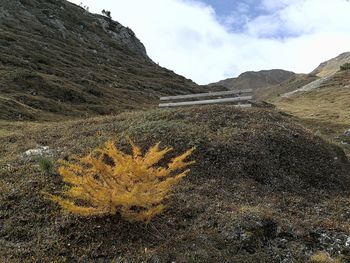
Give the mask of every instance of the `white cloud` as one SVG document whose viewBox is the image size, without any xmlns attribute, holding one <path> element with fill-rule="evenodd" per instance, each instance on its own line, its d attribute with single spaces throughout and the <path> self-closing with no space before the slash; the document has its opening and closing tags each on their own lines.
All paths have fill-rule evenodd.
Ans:
<svg viewBox="0 0 350 263">
<path fill-rule="evenodd" d="M 250 33 L 259 36 L 269 35 L 270 36 L 281 34 L 283 31 L 293 35 L 298 35 L 325 32 L 342 32 L 345 34 L 350 34 L 349 24 L 350 22 L 350 2 L 346 0 L 284 0 L 280 1 L 272 0 L 263 0 L 262 5 L 268 10 L 273 10 L 273 14 L 258 17 L 247 24 Z"/>
<path fill-rule="evenodd" d="M 350 2 L 343 0 L 262 0 L 261 5 L 270 15 L 261 16 L 245 22 L 245 29 L 238 33 L 233 33 L 220 23 L 213 8 L 193 0 L 113 0 L 82 0 L 92 11 L 99 13 L 103 9 L 111 10 L 114 19 L 131 28 L 146 46 L 149 56 L 155 61 L 166 67 L 199 83 L 203 84 L 234 76 L 245 71 L 278 68 L 308 73 L 320 63 L 350 49 Z M 81 0 L 71 0 L 78 4 Z"/>
<path fill-rule="evenodd" d="M 286 7 L 286 6 L 294 4 L 298 2 L 300 0 L 263 0 L 260 2 L 262 2 L 261 4 L 264 9 L 268 11 L 275 11 Z"/>
</svg>

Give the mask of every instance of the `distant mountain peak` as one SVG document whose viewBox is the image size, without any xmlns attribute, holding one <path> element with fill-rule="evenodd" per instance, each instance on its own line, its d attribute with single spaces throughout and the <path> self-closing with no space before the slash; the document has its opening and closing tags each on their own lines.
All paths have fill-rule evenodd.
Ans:
<svg viewBox="0 0 350 263">
<path fill-rule="evenodd" d="M 271 69 L 273 70 L 249 71 L 245 72 L 241 74 L 235 78 L 230 78 L 214 83 L 208 85 L 211 86 L 221 86 L 225 87 L 229 89 L 242 89 L 251 88 L 255 90 L 260 88 L 264 88 L 268 86 L 280 84 L 296 74 L 292 72 L 279 69 Z"/>
</svg>

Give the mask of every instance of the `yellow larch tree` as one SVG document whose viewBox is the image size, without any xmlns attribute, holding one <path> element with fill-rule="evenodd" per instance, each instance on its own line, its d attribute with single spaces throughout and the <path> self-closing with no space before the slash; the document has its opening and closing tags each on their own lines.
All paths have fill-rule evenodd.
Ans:
<svg viewBox="0 0 350 263">
<path fill-rule="evenodd" d="M 59 172 L 63 179 L 68 185 L 67 191 L 63 192 L 63 196 L 49 195 L 49 198 L 60 205 L 63 209 L 71 213 L 82 216 L 104 215 L 120 213 L 122 217 L 129 221 L 142 221 L 147 222 L 164 210 L 165 206 L 164 202 L 170 192 L 179 181 L 188 174 L 189 169 L 184 169 L 195 162 L 186 160 L 192 153 L 194 148 L 190 149 L 181 155 L 174 158 L 164 167 L 157 165 L 173 148 L 167 148 L 161 149 L 159 143 L 152 147 L 143 155 L 141 149 L 129 139 L 132 150 L 132 154 L 127 154 L 119 150 L 116 146 L 115 142 L 111 141 L 107 142 L 104 147 L 95 150 L 90 154 L 81 158 L 73 158 L 73 162 L 62 161 Z"/>
</svg>

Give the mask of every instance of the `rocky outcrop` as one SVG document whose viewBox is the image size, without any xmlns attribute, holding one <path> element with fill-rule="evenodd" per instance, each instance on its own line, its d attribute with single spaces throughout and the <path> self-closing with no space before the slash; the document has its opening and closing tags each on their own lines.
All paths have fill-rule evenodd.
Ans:
<svg viewBox="0 0 350 263">
<path fill-rule="evenodd" d="M 106 17 L 101 17 L 98 19 L 104 31 L 110 35 L 114 40 L 120 43 L 125 45 L 131 50 L 137 54 L 142 56 L 147 59 L 148 58 L 145 47 L 144 46 L 136 37 L 133 31 L 129 28 L 127 28 L 123 26 L 117 22 L 110 19 Z"/>
<path fill-rule="evenodd" d="M 94 21 L 93 23 L 97 30 L 103 30 L 108 34 L 119 44 L 123 45 L 135 53 L 148 59 L 145 47 L 135 35 L 132 30 L 123 26 L 119 23 L 107 17 L 101 15 L 91 14 L 82 8 L 63 0 L 54 1 L 32 0 L 21 0 L 13 1 L 1 0 L 3 6 L 0 9 L 0 25 L 5 26 L 15 22 L 18 23 L 17 27 L 24 30 L 29 27 L 34 27 L 41 30 L 49 30 L 52 34 L 55 29 L 61 33 L 63 38 L 79 35 L 83 36 L 87 40 L 93 36 L 89 36 L 89 26 L 86 22 Z M 66 19 L 69 12 L 70 20 Z M 90 21 L 86 21 L 87 17 Z"/>
</svg>

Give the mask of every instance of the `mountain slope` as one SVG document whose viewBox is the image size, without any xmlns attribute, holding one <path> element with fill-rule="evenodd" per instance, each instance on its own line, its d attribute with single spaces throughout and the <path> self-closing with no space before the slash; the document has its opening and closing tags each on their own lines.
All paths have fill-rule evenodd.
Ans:
<svg viewBox="0 0 350 263">
<path fill-rule="evenodd" d="M 333 75 L 337 72 L 339 71 L 340 67 L 341 66 L 346 63 L 349 63 L 350 61 L 350 52 L 345 52 L 334 58 L 320 64 L 320 66 L 315 69 L 311 74 L 318 75 L 316 76 L 323 77 L 328 77 Z"/>
<path fill-rule="evenodd" d="M 350 62 L 350 52 L 345 52 L 334 58 L 322 63 L 313 71 L 309 74 L 295 74 L 291 72 L 280 70 L 271 70 L 255 72 L 245 72 L 236 78 L 232 78 L 220 81 L 219 82 L 210 84 L 210 86 L 223 86 L 230 89 L 241 89 L 252 88 L 254 91 L 255 99 L 260 100 L 270 100 L 280 96 L 293 96 L 293 94 L 299 92 L 298 89 L 302 89 L 299 91 L 305 91 L 319 87 L 332 76 L 339 71 L 341 65 Z"/>
<path fill-rule="evenodd" d="M 144 47 L 131 30 L 106 17 L 89 13 L 82 8 L 63 0 L 0 0 L 0 119 L 47 119 L 68 116 L 81 116 L 114 113 L 129 109 L 142 109 L 156 103 L 158 96 L 165 94 L 177 94 L 199 92 L 199 88 L 195 83 L 166 69 L 160 67 L 148 58 Z"/>
<path fill-rule="evenodd" d="M 314 75 L 308 74 L 296 74 L 287 80 L 277 85 L 274 85 L 261 88 L 255 90 L 255 96 L 257 100 L 269 100 L 273 98 L 277 97 L 288 92 L 292 92 L 299 88 L 312 82 L 318 79 L 318 77 Z"/>
<path fill-rule="evenodd" d="M 339 72 L 333 76 L 327 78 L 320 87 L 312 90 L 296 93 L 288 98 L 281 98 L 278 102 L 279 105 L 289 104 L 289 109 L 294 108 L 293 112 L 298 115 L 300 115 L 312 117 L 316 115 L 320 118 L 324 118 L 329 119 L 329 112 L 334 112 L 331 114 L 335 121 L 342 123 L 347 122 L 350 126 L 350 70 Z"/>
<path fill-rule="evenodd" d="M 274 70 L 264 70 L 257 72 L 250 71 L 243 73 L 236 78 L 231 78 L 214 83 L 208 85 L 211 86 L 222 86 L 226 88 L 235 90 L 236 89 L 245 89 L 250 88 L 255 90 L 273 85 L 279 84 L 287 80 L 295 75 L 293 72 L 276 69 Z"/>
<path fill-rule="evenodd" d="M 259 88 L 255 93 L 256 99 L 261 100 L 275 100 L 278 96 L 285 97 L 290 97 L 300 93 L 300 92 L 304 92 L 319 88 L 338 72 L 343 64 L 350 62 L 350 52 L 345 52 L 334 58 L 320 64 L 320 66 L 318 67 L 309 74 L 297 74 L 286 81 L 281 83 L 277 85 L 268 86 L 263 88 Z"/>
<path fill-rule="evenodd" d="M 350 138 L 344 135 L 344 132 L 350 128 L 350 70 L 338 72 L 332 76 L 320 78 L 320 80 L 324 80 L 319 86 L 313 89 L 295 92 L 288 97 L 282 96 L 271 101 L 278 107 L 278 108 L 289 113 L 299 118 L 306 125 L 319 134 L 324 136 L 329 139 L 340 144 L 350 157 Z"/>
<path fill-rule="evenodd" d="M 290 92 L 285 92 L 287 93 L 282 94 L 282 97 L 289 97 L 293 96 L 298 93 L 311 91 L 319 88 L 328 81 L 331 77 L 332 76 L 327 76 L 323 77 L 318 77 L 313 81 L 304 85 L 297 89 Z"/>
<path fill-rule="evenodd" d="M 286 93 L 281 95 L 284 97 L 291 97 L 298 94 L 311 91 L 322 87 L 327 84 L 327 82 L 332 81 L 334 76 L 340 71 L 340 67 L 344 64 L 350 62 L 350 52 L 346 52 L 332 59 L 322 63 L 315 70 L 310 73 L 311 76 L 316 76 L 317 78 L 313 81 L 309 83 L 306 83 L 293 90 L 288 92 L 286 88 L 284 89 Z M 287 83 L 280 84 L 284 87 Z"/>
</svg>

